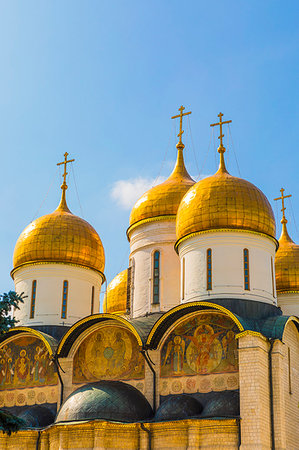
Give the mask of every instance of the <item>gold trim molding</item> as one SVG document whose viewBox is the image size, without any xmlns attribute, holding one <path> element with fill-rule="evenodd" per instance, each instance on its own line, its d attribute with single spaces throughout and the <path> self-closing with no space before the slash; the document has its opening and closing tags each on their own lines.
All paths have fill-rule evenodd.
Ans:
<svg viewBox="0 0 299 450">
<path fill-rule="evenodd" d="M 277 239 L 271 236 L 264 233 L 261 233 L 256 231 L 243 229 L 235 228 L 220 228 L 218 229 L 212 229 L 204 230 L 192 233 L 189 234 L 177 240 L 174 247 L 175 247 L 176 252 L 178 253 L 178 247 L 181 243 L 190 238 L 203 234 L 211 233 L 224 232 L 234 232 L 247 233 L 257 235 L 268 238 L 269 239 L 274 242 L 276 246 L 276 250 L 278 249 L 279 245 Z"/>
<path fill-rule="evenodd" d="M 163 215 L 145 219 L 140 220 L 137 222 L 133 224 L 127 229 L 126 233 L 128 241 L 130 242 L 130 238 L 129 236 L 132 231 L 139 226 L 141 226 L 141 225 L 153 222 L 162 221 L 175 221 L 176 219 L 176 215 L 172 214 L 173 215 Z"/>
<path fill-rule="evenodd" d="M 28 266 L 45 265 L 53 264 L 62 265 L 60 264 L 65 265 L 82 268 L 89 270 L 91 270 L 96 272 L 101 276 L 102 280 L 102 285 L 106 280 L 105 274 L 100 271 L 94 268 L 87 266 L 69 262 L 57 261 L 29 261 L 18 266 L 11 270 L 10 274 L 12 279 L 14 279 L 14 274 L 19 270 L 23 268 Z"/>
<path fill-rule="evenodd" d="M 57 349 L 57 355 L 59 355 L 61 351 L 61 350 L 69 336 L 79 327 L 83 324 L 91 321 L 97 319 L 109 319 L 113 320 L 118 321 L 127 327 L 134 335 L 135 336 L 140 347 L 142 347 L 142 341 L 138 333 L 131 323 L 122 317 L 113 314 L 107 313 L 98 313 L 100 314 L 95 314 L 87 317 L 75 323 L 67 332 L 63 337 Z"/>
<path fill-rule="evenodd" d="M 149 334 L 146 342 L 146 346 L 150 346 L 153 337 L 158 327 L 170 316 L 183 309 L 189 308 L 193 306 L 202 306 L 211 308 L 213 310 L 217 310 L 222 312 L 231 318 L 235 322 L 238 327 L 240 331 L 244 331 L 244 327 L 234 314 L 224 307 L 220 305 L 214 303 L 202 301 L 197 301 L 195 302 L 188 302 L 180 305 L 165 313 L 154 325 Z"/>
</svg>

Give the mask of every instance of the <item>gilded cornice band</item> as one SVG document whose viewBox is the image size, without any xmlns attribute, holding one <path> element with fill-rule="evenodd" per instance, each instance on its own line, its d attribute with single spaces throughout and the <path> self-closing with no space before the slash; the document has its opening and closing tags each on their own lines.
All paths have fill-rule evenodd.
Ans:
<svg viewBox="0 0 299 450">
<path fill-rule="evenodd" d="M 210 229 L 191 233 L 177 240 L 175 244 L 175 249 L 178 254 L 178 247 L 181 243 L 190 238 L 200 235 L 209 233 L 226 232 L 234 232 L 247 233 L 260 236 L 265 237 L 269 239 L 273 242 L 275 243 L 276 247 L 277 250 L 279 246 L 279 244 L 276 238 L 267 234 L 262 233 L 250 230 L 235 228 L 213 228 L 215 229 Z"/>
<path fill-rule="evenodd" d="M 10 273 L 11 276 L 13 280 L 14 278 L 14 274 L 19 270 L 28 266 L 44 265 L 55 264 L 60 265 L 64 265 L 76 267 L 94 271 L 98 273 L 101 276 L 103 284 L 106 280 L 105 274 L 101 272 L 101 271 L 86 265 L 72 263 L 68 262 L 60 261 L 30 261 L 25 263 L 24 263 L 14 268 Z"/>
</svg>

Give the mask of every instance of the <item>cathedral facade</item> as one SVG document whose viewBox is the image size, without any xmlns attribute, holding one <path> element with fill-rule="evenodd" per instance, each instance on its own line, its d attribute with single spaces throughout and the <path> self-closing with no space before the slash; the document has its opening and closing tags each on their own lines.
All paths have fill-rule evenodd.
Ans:
<svg viewBox="0 0 299 450">
<path fill-rule="evenodd" d="M 258 188 L 246 180 L 232 176 L 226 168 L 223 139 L 222 113 L 216 125 L 220 126 L 219 169 L 215 174 L 196 182 L 189 175 L 184 164 L 182 134 L 183 106 L 179 110 L 180 128 L 176 165 L 168 179 L 145 193 L 133 207 L 127 232 L 130 249 L 128 268 L 116 276 L 108 285 L 100 314 L 100 291 L 104 281 L 105 253 L 99 235 L 89 223 L 70 212 L 66 199 L 66 167 L 69 162 L 65 153 L 61 201 L 55 211 L 31 222 L 18 238 L 14 251 L 12 275 L 16 292 L 27 294 L 26 300 L 13 313 L 19 324 L 0 338 L 0 407 L 24 419 L 25 427 L 11 436 L 0 434 L 0 449 L 181 449 L 299 449 L 299 248 L 288 235 L 284 189 L 277 200 L 282 202 L 281 238 L 277 240 L 274 214 L 268 199 Z"/>
</svg>

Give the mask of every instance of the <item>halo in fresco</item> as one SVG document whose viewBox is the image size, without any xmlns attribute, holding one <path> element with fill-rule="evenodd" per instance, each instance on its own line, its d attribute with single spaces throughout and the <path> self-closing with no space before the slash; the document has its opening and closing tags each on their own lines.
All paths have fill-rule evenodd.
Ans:
<svg viewBox="0 0 299 450">
<path fill-rule="evenodd" d="M 47 349 L 42 341 L 34 337 L 26 336 L 19 337 L 0 347 L 0 390 L 9 389 L 34 387 L 37 386 L 43 386 L 56 385 L 58 381 L 56 370 L 52 360 L 50 357 Z"/>
<path fill-rule="evenodd" d="M 144 360 L 140 352 L 136 339 L 131 332 L 123 328 L 115 326 L 106 326 L 94 332 L 83 341 L 76 353 L 74 357 L 73 382 L 76 383 L 95 381 L 103 379 L 109 380 L 118 379 L 140 379 L 144 378 Z"/>
<path fill-rule="evenodd" d="M 226 316 L 219 313 L 210 312 L 208 313 L 201 313 L 191 318 L 186 319 L 175 328 L 166 339 L 161 351 L 161 377 L 181 376 L 203 374 L 234 372 L 238 371 L 237 348 L 237 342 L 234 335 L 238 333 L 238 329 L 234 322 Z"/>
</svg>

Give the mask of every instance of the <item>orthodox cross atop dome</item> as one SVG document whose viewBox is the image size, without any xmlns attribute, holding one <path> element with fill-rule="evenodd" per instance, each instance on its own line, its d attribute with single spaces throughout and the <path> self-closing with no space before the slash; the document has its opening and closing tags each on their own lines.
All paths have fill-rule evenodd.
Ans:
<svg viewBox="0 0 299 450">
<path fill-rule="evenodd" d="M 66 177 L 68 173 L 66 170 L 67 168 L 67 164 L 72 162 L 76 160 L 75 159 L 67 160 L 68 153 L 66 151 L 64 155 L 65 159 L 63 162 L 57 163 L 57 166 L 64 165 L 64 172 L 62 176 L 63 176 L 63 184 L 61 185 L 61 189 L 65 190 L 68 187 L 66 183 Z"/>
<path fill-rule="evenodd" d="M 282 218 L 281 223 L 287 223 L 287 220 L 285 216 L 285 212 L 286 208 L 284 203 L 284 199 L 289 198 L 293 195 L 288 195 L 284 196 L 284 193 L 285 189 L 283 188 L 280 189 L 281 195 L 281 197 L 275 198 L 274 201 L 276 201 L 281 200 L 282 202 L 282 209 L 281 209 L 283 217 Z"/>
<path fill-rule="evenodd" d="M 218 126 L 219 124 L 220 128 L 220 136 L 217 138 L 220 139 L 220 145 L 218 149 L 218 153 L 225 152 L 225 148 L 223 145 L 223 139 L 224 135 L 222 132 L 222 127 L 224 124 L 228 124 L 232 122 L 232 120 L 224 121 L 222 121 L 223 113 L 220 112 L 218 115 L 219 119 L 219 121 L 218 123 L 210 124 L 211 127 Z"/>
<path fill-rule="evenodd" d="M 184 130 L 182 130 L 182 124 L 183 116 L 186 116 L 191 114 L 192 113 L 191 111 L 189 112 L 183 113 L 183 112 L 185 109 L 182 105 L 179 109 L 180 113 L 179 115 L 173 116 L 172 115 L 171 119 L 180 118 L 180 131 L 177 136 L 179 137 L 179 144 L 182 145 L 182 135 L 184 132 Z"/>
</svg>

